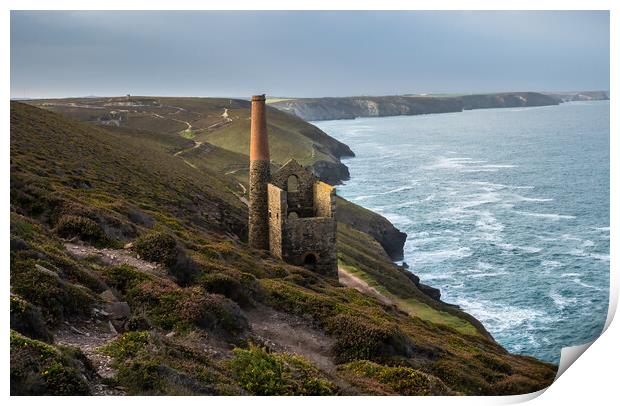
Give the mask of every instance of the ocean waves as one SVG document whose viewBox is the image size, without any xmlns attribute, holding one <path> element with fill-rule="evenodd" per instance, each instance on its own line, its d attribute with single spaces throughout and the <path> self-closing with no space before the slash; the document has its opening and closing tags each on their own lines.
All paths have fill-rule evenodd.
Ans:
<svg viewBox="0 0 620 406">
<path fill-rule="evenodd" d="M 570 103 L 531 113 L 529 109 L 516 114 L 504 109 L 455 116 L 401 117 L 397 120 L 367 119 L 315 123 L 323 130 L 349 145 L 357 155 L 347 161 L 352 179 L 337 189 L 340 196 L 380 213 L 408 236 L 404 249 L 404 260 L 421 280 L 441 289 L 445 301 L 457 304 L 480 320 L 496 339 L 506 348 L 557 362 L 561 346 L 588 341 L 605 320 L 609 274 L 609 158 L 602 151 L 608 150 L 609 133 L 595 128 L 609 122 L 608 109 L 568 109 Z M 359 126 L 350 133 L 346 126 Z M 586 114 L 601 114 L 594 119 Z"/>
</svg>

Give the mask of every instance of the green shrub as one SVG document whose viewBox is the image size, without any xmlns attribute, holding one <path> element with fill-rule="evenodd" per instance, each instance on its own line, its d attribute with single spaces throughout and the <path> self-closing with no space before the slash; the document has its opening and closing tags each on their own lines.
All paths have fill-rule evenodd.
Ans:
<svg viewBox="0 0 620 406">
<path fill-rule="evenodd" d="M 221 295 L 206 293 L 201 287 L 187 288 L 180 288 L 171 283 L 160 280 L 147 280 L 128 290 L 127 298 L 134 311 L 139 310 L 155 325 L 165 329 L 179 329 L 184 330 L 193 326 L 234 336 L 247 330 L 248 324 L 237 304 Z"/>
<path fill-rule="evenodd" d="M 270 354 L 261 348 L 252 345 L 247 349 L 233 349 L 234 357 L 231 362 L 231 369 L 243 388 L 252 394 L 259 395 L 335 395 L 336 388 L 328 381 L 323 378 L 318 370 L 301 357 L 283 353 Z"/>
<path fill-rule="evenodd" d="M 342 369 L 354 375 L 369 378 L 387 386 L 397 394 L 408 396 L 431 395 L 445 395 L 451 392 L 440 379 L 409 367 L 399 366 L 388 366 L 380 365 L 370 361 L 355 361 L 342 367 Z"/>
<path fill-rule="evenodd" d="M 11 295 L 10 300 L 10 328 L 28 337 L 47 342 L 52 342 L 52 337 L 47 328 L 40 310 L 38 307 L 32 305 L 19 296 Z"/>
<path fill-rule="evenodd" d="M 56 225 L 55 231 L 61 238 L 71 238 L 76 237 L 84 241 L 97 245 L 107 245 L 109 241 L 99 224 L 92 220 L 86 217 L 73 215 L 62 215 Z"/>
<path fill-rule="evenodd" d="M 145 260 L 159 263 L 169 267 L 175 264 L 177 256 L 177 244 L 175 239 L 168 234 L 157 232 L 152 232 L 137 239 L 134 244 L 134 248 L 139 255 Z"/>
<path fill-rule="evenodd" d="M 149 342 L 149 333 L 145 331 L 141 331 L 139 332 L 128 332 L 121 335 L 101 349 L 101 352 L 114 358 L 121 361 L 136 356 L 138 352 L 145 348 Z"/>
<path fill-rule="evenodd" d="M 380 320 L 371 320 L 358 316 L 342 313 L 328 319 L 326 328 L 327 332 L 337 338 L 333 350 L 338 362 L 347 362 L 362 359 L 372 360 L 388 356 L 400 355 L 405 356 L 410 355 L 412 345 L 404 334 L 400 332 L 396 326 Z"/>
<path fill-rule="evenodd" d="M 104 272 L 105 278 L 107 283 L 115 288 L 121 293 L 126 294 L 128 290 L 145 281 L 152 279 L 148 274 L 139 271 L 134 267 L 127 265 L 121 265 L 111 268 L 107 268 Z"/>
<path fill-rule="evenodd" d="M 205 274 L 200 281 L 201 286 L 208 292 L 221 294 L 241 305 L 246 305 L 250 303 L 250 298 L 248 293 L 242 284 L 242 281 L 230 275 L 222 273 L 213 273 L 211 274 Z M 248 279 L 247 284 L 252 283 Z"/>
<path fill-rule="evenodd" d="M 80 315 L 88 313 L 94 300 L 88 289 L 79 287 L 63 281 L 57 274 L 38 265 L 37 260 L 30 259 L 26 260 L 12 260 L 11 265 L 11 283 L 12 291 L 21 296 L 32 304 L 38 306 L 51 324 L 58 322 L 70 315 Z"/>
<path fill-rule="evenodd" d="M 443 360 L 439 359 L 424 370 L 439 378 L 447 385 L 454 390 L 461 392 L 468 395 L 487 395 L 491 394 L 489 385 L 480 376 L 479 371 L 473 370 L 462 362 L 451 360 Z"/>
<path fill-rule="evenodd" d="M 178 303 L 178 312 L 183 321 L 211 331 L 219 331 L 233 336 L 242 333 L 248 329 L 248 323 L 237 304 L 221 295 L 206 293 L 202 288 L 192 288 L 189 293 L 184 295 Z"/>
<path fill-rule="evenodd" d="M 51 345 L 25 337 L 14 331 L 11 331 L 10 342 L 10 377 L 11 395 L 90 395 L 90 389 L 87 381 L 83 378 L 83 374 L 92 374 L 92 366 L 84 364 L 84 356 L 76 357 L 75 351 L 61 351 Z"/>
</svg>

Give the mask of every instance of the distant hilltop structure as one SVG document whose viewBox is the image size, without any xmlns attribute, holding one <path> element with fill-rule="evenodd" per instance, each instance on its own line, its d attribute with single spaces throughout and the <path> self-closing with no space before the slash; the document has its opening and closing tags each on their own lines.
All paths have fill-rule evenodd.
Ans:
<svg viewBox="0 0 620 406">
<path fill-rule="evenodd" d="M 319 180 L 292 158 L 271 176 L 266 116 L 265 95 L 252 96 L 250 146 L 249 205 L 249 243 L 252 248 L 268 250 L 275 256 L 294 265 L 303 266 L 320 274 L 337 277 L 335 202 L 335 188 Z"/>
</svg>

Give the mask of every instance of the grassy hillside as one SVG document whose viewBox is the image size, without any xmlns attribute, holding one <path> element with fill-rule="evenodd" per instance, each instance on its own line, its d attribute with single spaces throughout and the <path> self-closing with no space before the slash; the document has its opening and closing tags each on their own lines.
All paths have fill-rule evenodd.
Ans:
<svg viewBox="0 0 620 406">
<path fill-rule="evenodd" d="M 123 97 L 122 97 L 116 98 L 34 100 L 27 103 L 43 108 L 83 121 L 115 127 L 122 127 L 170 135 L 179 135 L 193 142 L 200 143 L 205 141 L 233 152 L 247 155 L 249 151 L 250 102 L 245 100 L 208 98 Z M 330 137 L 316 127 L 294 116 L 289 115 L 272 108 L 268 108 L 271 159 L 279 164 L 283 164 L 292 157 L 313 170 L 317 176 L 334 185 L 348 178 L 348 169 L 338 160 L 343 156 L 353 156 L 352 151 L 345 145 Z"/>
<path fill-rule="evenodd" d="M 531 392 L 551 384 L 556 367 L 528 357 L 508 354 L 464 313 L 428 299 L 404 272 L 392 265 L 379 244 L 366 234 L 339 224 L 339 253 L 342 264 L 367 278 L 396 299 L 412 303 L 410 308 L 384 304 L 371 296 L 253 250 L 244 241 L 247 211 L 238 180 L 216 168 L 228 168 L 221 150 L 208 145 L 180 155 L 187 140 L 175 134 L 165 136 L 151 132 L 90 126 L 28 105 L 11 102 L 11 394 L 298 394 L 310 395 L 351 394 L 502 394 Z"/>
</svg>

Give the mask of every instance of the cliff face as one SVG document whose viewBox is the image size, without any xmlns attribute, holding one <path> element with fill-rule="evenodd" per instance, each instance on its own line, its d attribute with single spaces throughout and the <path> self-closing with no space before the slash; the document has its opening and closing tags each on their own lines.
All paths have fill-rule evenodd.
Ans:
<svg viewBox="0 0 620 406">
<path fill-rule="evenodd" d="M 398 261 L 403 259 L 403 249 L 407 234 L 402 232 L 386 219 L 378 214 L 339 197 L 337 203 L 336 219 L 341 223 L 346 224 L 355 229 L 371 236 L 378 242 L 379 242 L 392 261 Z"/>
<path fill-rule="evenodd" d="M 544 94 L 532 92 L 521 92 L 517 93 L 508 93 L 481 95 L 468 95 L 459 97 L 463 103 L 463 109 L 468 110 L 476 109 L 497 108 L 522 107 L 530 107 L 539 106 L 556 105 L 560 103 L 558 100 Z"/>
<path fill-rule="evenodd" d="M 358 117 L 374 117 L 455 112 L 462 111 L 462 104 L 460 100 L 451 98 L 394 96 L 385 96 L 381 97 L 352 97 L 334 98 L 300 99 L 288 100 L 272 103 L 274 107 L 293 114 L 307 121 L 312 121 L 342 119 L 352 119 Z"/>
<path fill-rule="evenodd" d="M 604 91 L 584 91 L 582 92 L 550 92 L 545 94 L 562 102 L 579 101 L 590 101 L 605 100 L 609 100 L 609 96 L 608 92 Z"/>
<path fill-rule="evenodd" d="M 333 98 L 287 99 L 271 103 L 272 106 L 295 115 L 305 120 L 311 121 L 345 119 L 352 119 L 358 117 L 373 117 L 428 114 L 454 112 L 460 112 L 464 110 L 488 108 L 523 107 L 551 105 L 557 105 L 562 101 L 557 98 L 537 92 L 515 92 L 513 93 L 503 93 L 439 97 L 417 96 L 346 97 Z"/>
</svg>

